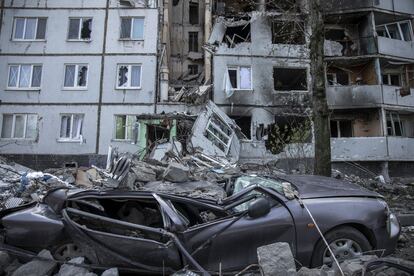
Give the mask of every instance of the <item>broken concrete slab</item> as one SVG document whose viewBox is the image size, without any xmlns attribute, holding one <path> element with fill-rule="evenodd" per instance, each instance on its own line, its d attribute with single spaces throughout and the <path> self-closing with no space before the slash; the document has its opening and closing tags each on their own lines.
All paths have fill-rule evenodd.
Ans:
<svg viewBox="0 0 414 276">
<path fill-rule="evenodd" d="M 164 173 L 163 178 L 165 180 L 173 182 L 184 182 L 189 180 L 190 169 L 188 167 L 178 163 L 172 162 L 174 163 L 170 163 Z"/>
<path fill-rule="evenodd" d="M 38 260 L 36 259 L 25 264 L 21 266 L 13 272 L 12 276 L 16 276 L 39 275 L 52 275 L 53 272 L 57 266 L 57 263 L 53 258 L 49 250 L 43 250 L 37 255 L 42 258 L 49 259 L 49 261 L 47 260 Z"/>
<path fill-rule="evenodd" d="M 93 183 L 89 180 L 89 176 L 88 175 L 85 171 L 81 170 L 77 170 L 75 184 L 83 187 L 90 188 L 92 187 Z"/>
<path fill-rule="evenodd" d="M 196 198 L 203 198 L 215 200 L 224 199 L 226 196 L 224 189 L 213 183 L 206 181 L 196 181 L 180 183 L 176 183 L 156 181 L 157 182 L 151 182 L 146 184 L 142 189 L 148 191 L 163 193 L 168 193 Z"/>
<path fill-rule="evenodd" d="M 258 262 L 265 276 L 281 275 L 285 275 L 287 276 L 292 275 L 296 275 L 296 268 L 295 263 L 290 247 L 288 243 L 281 242 L 259 247 L 257 249 Z"/>
<path fill-rule="evenodd" d="M 136 179 L 136 181 L 143 182 L 148 182 L 155 181 L 156 179 L 156 173 L 151 169 L 146 166 L 142 166 L 138 167 L 135 166 L 130 168 L 131 171 L 134 175 Z"/>
</svg>

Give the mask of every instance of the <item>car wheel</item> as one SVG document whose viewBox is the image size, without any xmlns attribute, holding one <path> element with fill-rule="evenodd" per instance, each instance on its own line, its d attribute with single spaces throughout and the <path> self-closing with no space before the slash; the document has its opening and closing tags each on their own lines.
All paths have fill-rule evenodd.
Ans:
<svg viewBox="0 0 414 276">
<path fill-rule="evenodd" d="M 55 259 L 59 261 L 68 261 L 71 259 L 78 257 L 85 257 L 85 255 L 81 248 L 76 245 L 77 244 L 72 243 L 68 242 L 70 243 L 65 243 L 57 246 L 52 250 L 52 254 Z"/>
<path fill-rule="evenodd" d="M 365 252 L 372 250 L 372 246 L 365 236 L 360 232 L 354 228 L 350 227 L 341 227 L 328 232 L 325 236 L 325 238 L 338 261 L 341 262 L 347 259 L 355 258 L 362 255 Z M 319 267 L 323 265 L 331 266 L 334 261 L 332 257 L 330 252 L 322 239 L 317 244 L 314 251 L 312 259 L 312 267 Z"/>
</svg>

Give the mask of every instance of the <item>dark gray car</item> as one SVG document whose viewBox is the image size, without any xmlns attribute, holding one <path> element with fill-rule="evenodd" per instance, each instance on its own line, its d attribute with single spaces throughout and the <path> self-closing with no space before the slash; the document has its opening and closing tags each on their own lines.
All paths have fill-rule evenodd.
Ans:
<svg viewBox="0 0 414 276">
<path fill-rule="evenodd" d="M 288 242 L 297 261 L 304 266 L 313 267 L 332 263 L 333 259 L 317 230 L 316 222 L 337 258 L 341 260 L 358 256 L 364 253 L 374 252 L 383 255 L 394 251 L 400 231 L 399 223 L 381 196 L 350 183 L 329 178 L 313 176 L 285 176 L 278 178 L 270 178 L 244 175 L 236 178 L 225 186 L 228 198 L 216 201 L 149 192 L 109 191 L 75 191 L 67 189 L 58 189 L 50 192 L 42 202 L 7 210 L 0 213 L 3 241 L 6 246 L 28 250 L 35 252 L 45 247 L 52 250 L 56 259 L 63 260 L 81 255 L 97 267 L 117 267 L 122 270 L 146 273 L 170 273 L 180 269 L 188 264 L 196 270 L 210 273 L 219 271 L 236 272 L 257 263 L 256 247 L 277 242 Z M 312 220 L 306 208 L 310 211 L 315 221 Z"/>
</svg>

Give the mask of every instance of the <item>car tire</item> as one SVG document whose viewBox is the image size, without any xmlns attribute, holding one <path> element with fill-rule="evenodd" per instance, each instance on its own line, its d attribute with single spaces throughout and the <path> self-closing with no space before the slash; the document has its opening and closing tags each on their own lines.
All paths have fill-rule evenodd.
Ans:
<svg viewBox="0 0 414 276">
<path fill-rule="evenodd" d="M 332 230 L 325 235 L 325 238 L 329 245 L 332 245 L 331 248 L 334 252 L 338 254 L 337 257 L 340 261 L 346 259 L 347 254 L 350 258 L 354 255 L 373 250 L 372 249 L 372 246 L 364 234 L 352 227 L 344 226 Z M 319 267 L 326 264 L 323 260 L 327 258 L 326 254 L 330 255 L 329 251 L 327 251 L 327 247 L 321 238 L 316 245 L 312 257 L 312 267 Z M 343 249 L 340 247 L 336 249 L 333 248 L 336 244 L 343 245 L 345 249 Z M 351 243 L 350 250 L 346 250 L 347 243 Z"/>
</svg>

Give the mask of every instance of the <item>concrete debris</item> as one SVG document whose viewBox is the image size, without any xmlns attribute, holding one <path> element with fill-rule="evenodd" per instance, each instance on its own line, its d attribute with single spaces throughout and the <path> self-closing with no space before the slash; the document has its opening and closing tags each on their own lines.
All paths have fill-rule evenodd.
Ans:
<svg viewBox="0 0 414 276">
<path fill-rule="evenodd" d="M 164 180 L 174 182 L 185 182 L 189 180 L 189 171 L 190 171 L 188 167 L 180 164 L 178 163 L 170 163 L 164 173 L 163 178 Z"/>
<path fill-rule="evenodd" d="M 296 275 L 296 268 L 293 256 L 290 247 L 288 243 L 276 243 L 268 245 L 257 248 L 258 261 L 265 276 L 280 275 Z"/>
<path fill-rule="evenodd" d="M 49 250 L 43 250 L 37 255 L 40 257 L 47 259 L 49 259 L 49 261 L 45 260 L 33 260 L 25 264 L 24 264 L 18 268 L 13 272 L 12 276 L 16 276 L 39 275 L 52 275 L 53 272 L 57 266 L 57 264 L 54 260 Z"/>
<path fill-rule="evenodd" d="M 70 260 L 67 264 L 63 264 L 60 268 L 59 273 L 55 276 L 97 276 L 97 274 L 93 273 L 92 273 L 87 269 L 83 267 L 71 265 L 72 264 L 84 264 L 84 258 L 82 257 L 78 257 Z"/>
<path fill-rule="evenodd" d="M 217 184 L 211 183 L 207 181 L 197 181 L 180 183 L 162 182 L 156 181 L 158 182 L 151 182 L 142 187 L 143 190 L 162 193 L 167 193 L 186 196 L 197 198 L 203 198 L 216 200 L 223 199 L 227 196 L 223 188 L 219 187 Z"/>
</svg>

